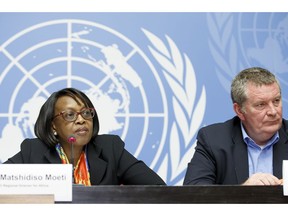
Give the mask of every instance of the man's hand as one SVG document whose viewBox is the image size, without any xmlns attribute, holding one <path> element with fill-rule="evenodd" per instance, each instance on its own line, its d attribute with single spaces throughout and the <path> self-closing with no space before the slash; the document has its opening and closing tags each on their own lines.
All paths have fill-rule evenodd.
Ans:
<svg viewBox="0 0 288 216">
<path fill-rule="evenodd" d="M 267 173 L 255 173 L 242 184 L 245 185 L 283 185 L 283 181 L 281 178 L 281 180 L 274 176 L 274 175 Z"/>
</svg>

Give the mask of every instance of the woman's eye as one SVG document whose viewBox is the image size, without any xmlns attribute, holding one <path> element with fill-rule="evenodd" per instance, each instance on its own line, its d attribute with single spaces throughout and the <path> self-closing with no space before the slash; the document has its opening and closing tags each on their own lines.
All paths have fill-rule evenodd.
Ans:
<svg viewBox="0 0 288 216">
<path fill-rule="evenodd" d="M 66 115 L 68 117 L 72 117 L 76 114 L 73 112 L 67 112 Z"/>
</svg>

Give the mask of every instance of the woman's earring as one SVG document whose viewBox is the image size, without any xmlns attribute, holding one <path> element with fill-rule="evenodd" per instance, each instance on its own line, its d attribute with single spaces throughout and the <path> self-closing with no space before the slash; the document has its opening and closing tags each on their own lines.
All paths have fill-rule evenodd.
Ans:
<svg viewBox="0 0 288 216">
<path fill-rule="evenodd" d="M 56 136 L 57 136 L 57 132 L 55 131 L 52 133 Z"/>
</svg>

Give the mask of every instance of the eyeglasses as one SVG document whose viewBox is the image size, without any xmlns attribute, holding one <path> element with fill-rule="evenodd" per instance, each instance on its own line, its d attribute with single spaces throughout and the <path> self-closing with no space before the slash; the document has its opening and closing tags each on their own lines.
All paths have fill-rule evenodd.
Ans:
<svg viewBox="0 0 288 216">
<path fill-rule="evenodd" d="M 58 116 L 62 116 L 64 120 L 71 122 L 75 121 L 78 117 L 79 113 L 84 119 L 88 120 L 91 119 L 95 116 L 95 109 L 93 108 L 86 108 L 82 110 L 77 112 L 78 111 L 69 110 L 63 111 L 56 115 L 55 115 L 53 119 L 57 118 Z"/>
</svg>

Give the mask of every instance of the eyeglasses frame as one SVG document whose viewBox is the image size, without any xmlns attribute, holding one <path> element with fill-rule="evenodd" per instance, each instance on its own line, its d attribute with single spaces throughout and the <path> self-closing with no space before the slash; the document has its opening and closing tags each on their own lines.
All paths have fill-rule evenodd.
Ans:
<svg viewBox="0 0 288 216">
<path fill-rule="evenodd" d="M 95 115 L 95 108 L 84 108 L 80 111 L 72 111 L 75 112 L 77 114 L 75 120 L 71 121 L 66 120 L 63 115 L 66 111 L 67 113 L 67 110 L 65 110 L 57 114 L 53 117 L 53 120 L 58 117 L 61 116 L 62 116 L 62 117 L 65 121 L 72 122 L 76 121 L 79 115 L 81 115 L 82 118 L 87 119 L 85 120 L 93 119 Z M 87 111 L 85 110 L 93 110 L 94 112 L 94 116 L 93 114 L 92 118 L 88 118 L 88 119 L 83 117 L 82 114 L 83 111 Z"/>
</svg>

